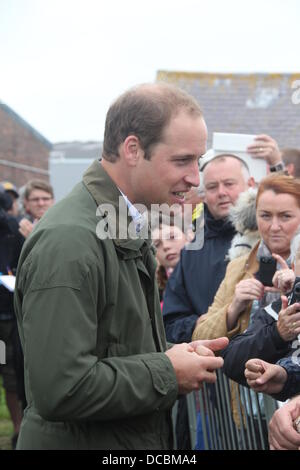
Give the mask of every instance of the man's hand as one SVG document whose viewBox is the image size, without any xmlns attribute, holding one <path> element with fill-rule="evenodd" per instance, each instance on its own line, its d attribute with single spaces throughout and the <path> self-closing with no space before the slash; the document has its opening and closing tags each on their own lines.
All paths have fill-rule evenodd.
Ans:
<svg viewBox="0 0 300 470">
<path fill-rule="evenodd" d="M 289 306 L 288 305 L 288 300 L 286 296 L 281 296 L 282 305 L 279 313 L 277 322 L 276 326 L 279 334 L 284 341 L 291 341 L 296 338 L 298 334 L 300 334 L 300 303 L 295 303 Z"/>
<path fill-rule="evenodd" d="M 278 163 L 282 162 L 282 157 L 277 142 L 271 137 L 267 135 L 263 134 L 262 135 L 258 135 L 255 139 L 254 143 L 247 147 L 247 152 L 251 154 L 255 158 L 261 158 L 265 160 L 270 166 L 274 166 Z"/>
<path fill-rule="evenodd" d="M 297 450 L 300 446 L 300 434 L 294 429 L 294 422 L 300 414 L 300 398 L 298 395 L 285 405 L 277 410 L 274 414 L 269 424 L 269 441 L 271 450 Z"/>
<path fill-rule="evenodd" d="M 221 350 L 228 346 L 229 340 L 227 337 L 222 337 L 211 340 L 196 340 L 190 343 L 189 342 L 190 349 L 191 348 L 200 355 L 209 356 L 207 355 L 214 356 L 213 352 Z"/>
<path fill-rule="evenodd" d="M 261 392 L 269 394 L 274 394 L 278 393 L 282 390 L 285 383 L 287 379 L 287 374 L 284 368 L 280 366 L 275 364 L 271 364 L 265 361 L 258 359 L 250 359 L 245 365 L 245 370 L 244 374 L 247 380 L 248 385 L 256 392 Z"/>
<path fill-rule="evenodd" d="M 228 343 L 228 338 L 219 338 L 214 340 L 195 341 L 189 344 L 185 343 L 179 344 L 174 346 L 165 353 L 169 358 L 174 368 L 178 384 L 179 394 L 185 394 L 198 389 L 203 385 L 203 382 L 214 383 L 216 380 L 216 375 L 215 370 L 221 368 L 223 365 L 223 359 L 219 357 L 215 357 L 213 352 L 226 347 Z"/>
<path fill-rule="evenodd" d="M 31 233 L 33 229 L 34 226 L 35 225 L 25 218 L 23 218 L 19 223 L 19 232 L 24 236 L 22 237 L 27 238 Z"/>
</svg>

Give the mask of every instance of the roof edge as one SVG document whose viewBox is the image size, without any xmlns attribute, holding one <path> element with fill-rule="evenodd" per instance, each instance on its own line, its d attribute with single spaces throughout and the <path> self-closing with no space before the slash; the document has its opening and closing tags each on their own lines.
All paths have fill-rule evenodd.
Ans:
<svg viewBox="0 0 300 470">
<path fill-rule="evenodd" d="M 1 101 L 0 102 L 0 108 L 4 111 L 17 122 L 23 127 L 27 130 L 35 137 L 47 147 L 50 149 L 52 149 L 53 144 L 48 140 L 41 134 L 36 130 L 27 122 L 20 116 L 7 105 Z"/>
<path fill-rule="evenodd" d="M 165 77 L 169 77 L 171 79 L 188 79 L 206 78 L 210 79 L 219 77 L 224 79 L 237 78 L 237 77 L 247 79 L 254 77 L 256 78 L 261 77 L 266 77 L 270 78 L 277 79 L 284 77 L 288 77 L 292 80 L 300 79 L 300 71 L 298 72 L 251 72 L 247 73 L 221 72 L 198 72 L 178 71 L 158 70 L 156 76 L 156 80 L 163 80 Z"/>
</svg>

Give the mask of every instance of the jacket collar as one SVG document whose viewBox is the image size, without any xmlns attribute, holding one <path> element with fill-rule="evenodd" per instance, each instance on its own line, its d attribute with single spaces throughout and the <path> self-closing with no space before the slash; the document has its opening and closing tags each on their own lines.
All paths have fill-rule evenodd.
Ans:
<svg viewBox="0 0 300 470">
<path fill-rule="evenodd" d="M 260 242 L 260 239 L 254 246 L 250 252 L 246 260 L 245 265 L 245 271 L 251 274 L 255 274 L 258 271 L 259 267 L 259 263 L 257 259 L 257 253 Z"/>
<path fill-rule="evenodd" d="M 205 228 L 205 238 L 210 238 L 219 237 L 220 235 L 225 236 L 233 236 L 237 233 L 235 229 L 228 217 L 221 219 L 215 219 L 210 212 L 206 204 L 204 204 Z"/>
<path fill-rule="evenodd" d="M 97 208 L 96 215 L 105 217 L 111 215 L 115 222 L 115 228 L 108 222 L 109 229 L 113 233 L 112 240 L 116 246 L 127 250 L 139 251 L 143 244 L 151 245 L 150 231 L 148 228 L 148 239 L 133 236 L 128 236 L 128 227 L 134 227 L 134 222 L 129 214 L 126 202 L 115 183 L 104 169 L 99 161 L 95 160 L 86 171 L 83 176 L 83 183 L 95 201 Z M 113 217 L 115 213 L 115 218 Z"/>
</svg>

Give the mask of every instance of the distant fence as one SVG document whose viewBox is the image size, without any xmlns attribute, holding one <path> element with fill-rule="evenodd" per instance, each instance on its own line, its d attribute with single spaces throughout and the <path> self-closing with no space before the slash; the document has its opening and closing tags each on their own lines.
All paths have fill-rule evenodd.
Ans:
<svg viewBox="0 0 300 470">
<path fill-rule="evenodd" d="M 199 434 L 201 434 L 201 448 L 205 450 L 268 450 L 267 426 L 272 416 L 278 407 L 278 402 L 268 395 L 254 392 L 229 380 L 222 372 L 218 370 L 216 384 L 205 384 L 199 392 L 187 394 L 187 404 L 191 445 L 194 450 L 199 442 Z M 175 421 L 176 409 L 175 405 L 173 417 Z"/>
</svg>

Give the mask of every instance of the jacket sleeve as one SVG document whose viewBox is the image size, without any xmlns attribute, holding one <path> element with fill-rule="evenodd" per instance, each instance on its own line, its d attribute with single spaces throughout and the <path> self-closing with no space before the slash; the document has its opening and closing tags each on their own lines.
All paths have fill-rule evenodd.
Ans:
<svg viewBox="0 0 300 470">
<path fill-rule="evenodd" d="M 215 296 L 214 301 L 203 318 L 203 321 L 201 318 L 193 333 L 192 340 L 205 339 L 214 339 L 223 336 L 232 337 L 241 331 L 241 315 L 239 318 L 237 324 L 234 329 L 229 331 L 227 328 L 227 312 L 233 297 L 236 283 L 232 281 L 231 268 L 232 270 L 232 262 L 227 267 L 226 274 Z"/>
<path fill-rule="evenodd" d="M 158 410 L 170 409 L 176 399 L 178 390 L 175 373 L 169 358 L 163 353 L 134 354 L 123 357 L 110 357 L 103 351 L 103 359 L 98 358 L 95 351 L 102 347 L 101 328 L 98 338 L 99 326 L 99 305 L 105 305 L 106 285 L 95 260 L 88 261 L 84 268 L 77 260 L 75 255 L 75 259 L 64 262 L 64 272 L 48 273 L 42 286 L 39 278 L 30 283 L 23 298 L 22 315 L 22 336 L 26 361 L 26 373 L 32 395 L 30 399 L 43 419 L 53 421 L 106 420 L 121 419 L 145 414 Z M 34 266 L 27 277 L 36 278 Z M 46 258 L 38 260 L 44 266 L 48 266 Z M 81 250 L 73 247 L 72 251 L 79 255 Z M 56 256 L 65 258 L 59 249 Z"/>
<path fill-rule="evenodd" d="M 288 352 L 290 343 L 283 340 L 280 336 L 277 329 L 277 322 L 270 316 L 262 308 L 258 313 L 256 319 L 243 334 L 240 334 L 232 338 L 227 348 L 223 350 L 222 355 L 224 359 L 224 364 L 223 369 L 226 375 L 235 381 L 243 385 L 248 385 L 244 376 L 245 363 L 250 359 L 257 358 L 273 363 L 275 362 Z"/>
<path fill-rule="evenodd" d="M 272 395 L 276 400 L 283 401 L 287 400 L 300 393 L 300 375 L 299 358 L 298 349 L 294 352 L 296 353 L 294 358 L 294 355 L 286 357 L 280 359 L 277 363 L 279 365 L 285 369 L 287 373 L 287 380 L 281 392 L 277 394 Z"/>
<path fill-rule="evenodd" d="M 198 319 L 198 315 L 194 312 L 185 288 L 184 278 L 183 278 L 181 261 L 180 260 L 174 271 L 170 277 L 167 284 L 164 295 L 163 310 L 163 318 L 167 340 L 174 343 L 190 342 L 195 325 Z"/>
</svg>

